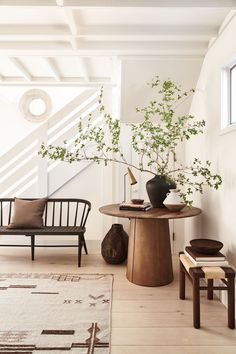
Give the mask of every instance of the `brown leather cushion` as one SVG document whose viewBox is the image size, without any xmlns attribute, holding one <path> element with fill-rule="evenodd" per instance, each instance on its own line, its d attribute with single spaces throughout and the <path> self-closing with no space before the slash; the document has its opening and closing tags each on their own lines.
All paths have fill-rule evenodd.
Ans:
<svg viewBox="0 0 236 354">
<path fill-rule="evenodd" d="M 42 217 L 44 212 L 45 205 L 47 201 L 47 198 L 38 199 L 34 200 L 27 200 L 15 198 L 14 207 L 14 212 L 13 216 L 12 221 L 8 226 L 8 228 L 15 229 L 20 229 L 39 228 L 43 227 L 43 221 Z"/>
</svg>

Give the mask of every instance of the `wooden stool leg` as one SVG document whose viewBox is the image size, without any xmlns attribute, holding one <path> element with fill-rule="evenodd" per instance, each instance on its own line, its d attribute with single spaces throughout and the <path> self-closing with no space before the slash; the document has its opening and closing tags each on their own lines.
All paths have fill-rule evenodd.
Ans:
<svg viewBox="0 0 236 354">
<path fill-rule="evenodd" d="M 81 259 L 82 245 L 82 239 L 81 235 L 78 235 L 78 267 L 82 266 L 81 265 Z"/>
<path fill-rule="evenodd" d="M 84 234 L 82 238 L 83 238 L 83 245 L 86 255 L 88 255 L 88 252 L 86 242 L 84 236 Z"/>
<path fill-rule="evenodd" d="M 214 289 L 209 289 L 210 286 L 212 288 L 213 286 L 213 279 L 208 279 L 207 284 L 208 288 L 207 293 L 207 298 L 210 300 L 214 299 L 213 298 L 213 290 Z"/>
<path fill-rule="evenodd" d="M 184 271 L 182 262 L 180 260 L 179 265 L 179 298 L 184 300 L 185 298 L 185 273 Z"/>
<path fill-rule="evenodd" d="M 199 283 L 199 279 L 200 278 L 196 277 L 191 278 L 193 279 L 193 324 L 196 329 L 199 329 L 200 327 L 200 294 Z"/>
<path fill-rule="evenodd" d="M 235 279 L 233 278 L 228 278 L 228 327 L 232 329 L 236 328 L 235 327 Z"/>
</svg>

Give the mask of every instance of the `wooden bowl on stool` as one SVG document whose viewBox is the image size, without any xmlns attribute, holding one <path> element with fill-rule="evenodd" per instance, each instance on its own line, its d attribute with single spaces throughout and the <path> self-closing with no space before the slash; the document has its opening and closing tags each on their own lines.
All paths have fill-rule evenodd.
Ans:
<svg viewBox="0 0 236 354">
<path fill-rule="evenodd" d="M 223 243 L 219 241 L 210 239 L 194 239 L 190 241 L 190 244 L 195 251 L 198 252 L 205 254 L 215 254 L 220 251 L 223 246 Z"/>
</svg>

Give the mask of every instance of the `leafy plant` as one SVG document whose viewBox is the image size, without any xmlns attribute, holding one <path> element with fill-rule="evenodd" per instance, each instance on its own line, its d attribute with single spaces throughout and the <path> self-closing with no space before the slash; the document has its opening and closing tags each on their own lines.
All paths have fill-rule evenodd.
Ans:
<svg viewBox="0 0 236 354">
<path fill-rule="evenodd" d="M 103 87 L 101 90 L 99 100 L 100 111 L 103 115 L 104 119 L 103 125 L 98 126 L 94 123 L 92 115 L 89 115 L 88 120 L 85 125 L 81 118 L 78 127 L 78 134 L 71 149 L 65 140 L 64 146 L 55 146 L 51 145 L 47 146 L 43 143 L 39 152 L 42 157 L 48 157 L 53 160 L 67 161 L 71 163 L 75 161 L 90 160 L 97 163 L 104 162 L 105 165 L 110 162 L 120 163 L 134 168 L 138 170 L 148 172 L 154 175 L 161 175 L 175 182 L 182 198 L 187 204 L 192 205 L 191 195 L 196 191 L 203 193 L 203 187 L 206 185 L 218 189 L 222 182 L 220 175 L 211 172 L 211 162 L 207 161 L 203 162 L 196 157 L 191 164 L 185 165 L 178 161 L 176 155 L 176 149 L 178 145 L 198 134 L 203 133 L 203 129 L 205 125 L 205 120 L 198 121 L 191 115 L 187 115 L 177 116 L 176 111 L 177 107 L 192 94 L 195 90 L 183 91 L 180 87 L 170 80 L 160 81 L 159 77 L 155 77 L 149 85 L 154 90 L 156 90 L 157 100 L 151 100 L 147 106 L 136 109 L 137 113 L 143 115 L 142 123 L 130 124 L 131 134 L 131 146 L 133 150 L 139 157 L 138 165 L 134 165 L 127 160 L 123 151 L 121 143 L 121 125 L 119 120 L 113 118 L 110 114 L 106 113 L 103 101 Z"/>
</svg>

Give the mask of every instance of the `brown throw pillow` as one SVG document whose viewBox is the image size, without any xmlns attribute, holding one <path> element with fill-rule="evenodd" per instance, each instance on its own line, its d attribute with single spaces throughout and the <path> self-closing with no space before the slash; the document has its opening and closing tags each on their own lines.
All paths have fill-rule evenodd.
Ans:
<svg viewBox="0 0 236 354">
<path fill-rule="evenodd" d="M 13 216 L 12 221 L 8 226 L 8 228 L 15 229 L 43 228 L 43 220 L 42 218 L 47 200 L 47 198 L 38 199 L 34 200 L 27 200 L 15 198 L 14 207 L 14 212 Z"/>
</svg>

